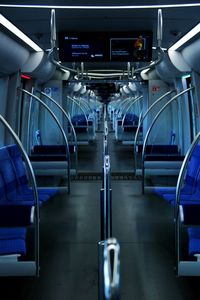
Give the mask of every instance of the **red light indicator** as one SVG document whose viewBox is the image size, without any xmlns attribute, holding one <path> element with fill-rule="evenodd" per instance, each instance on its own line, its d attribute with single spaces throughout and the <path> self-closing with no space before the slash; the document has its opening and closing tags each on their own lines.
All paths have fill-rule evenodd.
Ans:
<svg viewBox="0 0 200 300">
<path fill-rule="evenodd" d="M 21 77 L 21 78 L 29 80 L 32 78 L 30 76 L 22 74 Z"/>
</svg>

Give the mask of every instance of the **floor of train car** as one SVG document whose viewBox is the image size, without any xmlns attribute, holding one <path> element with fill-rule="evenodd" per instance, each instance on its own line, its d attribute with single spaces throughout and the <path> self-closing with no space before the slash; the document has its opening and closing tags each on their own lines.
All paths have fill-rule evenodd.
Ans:
<svg viewBox="0 0 200 300">
<path fill-rule="evenodd" d="M 79 175 L 71 181 L 71 195 L 63 193 L 49 200 L 41 209 L 40 240 L 40 265 L 41 269 L 39 278 L 0 278 L 1 299 L 30 300 L 93 300 L 98 299 L 98 243 L 100 236 L 99 204 L 100 200 L 102 157 L 102 134 L 101 129 L 97 135 L 97 141 L 88 146 L 80 146 L 79 151 Z M 112 179 L 111 183 L 113 204 L 113 236 L 117 238 L 120 244 L 121 274 L 121 300 L 167 300 L 171 299 L 182 300 L 196 300 L 199 294 L 199 277 L 186 277 L 178 278 L 174 271 L 174 241 L 173 210 L 168 204 L 156 196 L 141 194 L 141 182 L 133 177 L 133 159 L 132 148 L 128 146 L 122 146 L 116 143 L 112 132 L 110 132 L 109 151 L 111 158 Z"/>
</svg>

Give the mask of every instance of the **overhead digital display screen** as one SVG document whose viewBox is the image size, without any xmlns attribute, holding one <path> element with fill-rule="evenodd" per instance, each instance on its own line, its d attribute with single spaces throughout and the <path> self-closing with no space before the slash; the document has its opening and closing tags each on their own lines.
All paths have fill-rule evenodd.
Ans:
<svg viewBox="0 0 200 300">
<path fill-rule="evenodd" d="M 110 61 L 147 61 L 150 59 L 151 53 L 149 47 L 152 47 L 152 45 L 149 38 L 146 37 L 148 36 L 139 35 L 138 37 L 118 38 L 111 38 L 110 41 Z"/>
<path fill-rule="evenodd" d="M 90 62 L 125 61 L 125 62 L 150 61 L 152 58 L 152 32 L 122 32 L 118 33 L 114 32 L 110 33 L 106 32 L 100 32 L 74 33 L 70 33 L 60 32 L 59 35 L 59 52 L 60 60 L 64 62 Z"/>
<path fill-rule="evenodd" d="M 105 51 L 102 37 L 100 36 L 94 36 L 96 35 L 90 33 L 88 34 L 84 34 L 72 33 L 70 34 L 63 34 L 61 38 L 59 40 L 59 51 L 61 60 L 66 61 L 80 62 L 89 61 L 104 61 L 105 59 Z"/>
</svg>

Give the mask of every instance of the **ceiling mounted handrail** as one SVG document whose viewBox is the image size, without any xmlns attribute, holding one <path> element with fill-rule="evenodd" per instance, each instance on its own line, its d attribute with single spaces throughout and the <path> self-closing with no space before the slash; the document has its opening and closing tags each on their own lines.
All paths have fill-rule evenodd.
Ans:
<svg viewBox="0 0 200 300">
<path fill-rule="evenodd" d="M 54 58 L 55 51 L 57 51 L 56 42 L 56 21 L 55 8 L 52 8 L 51 12 L 50 27 L 51 35 L 51 39 L 50 44 L 51 42 L 51 48 L 48 53 L 48 57 L 51 62 L 60 69 L 62 69 L 70 72 L 75 73 L 79 80 L 80 74 L 79 70 L 70 68 L 62 64 Z M 81 74 L 82 80 L 84 77 L 89 78 L 106 78 L 119 77 L 123 76 L 123 78 L 126 73 L 129 79 L 129 75 L 130 71 L 125 71 L 114 73 L 106 74 L 102 74 L 94 72 L 95 73 L 89 72 L 84 72 L 83 62 L 82 64 L 81 62 Z M 130 64 L 129 62 L 129 66 L 130 68 Z"/>
<path fill-rule="evenodd" d="M 163 33 L 163 23 L 162 10 L 160 9 L 158 9 L 158 13 L 157 28 L 157 41 L 158 45 L 156 45 L 160 48 L 161 48 Z"/>
<path fill-rule="evenodd" d="M 51 49 L 54 49 L 56 45 L 56 28 L 55 13 L 55 9 L 52 9 L 51 12 L 51 24 L 50 22 L 51 28 Z"/>
<path fill-rule="evenodd" d="M 163 24 L 162 9 L 160 8 L 158 9 L 157 22 L 157 46 L 156 50 L 158 55 L 158 58 L 154 61 L 153 61 L 148 65 L 144 67 L 134 70 L 134 73 L 138 73 L 146 69 L 152 70 L 153 68 L 161 62 L 164 56 L 164 52 L 161 46 L 162 42 L 163 30 Z"/>
</svg>

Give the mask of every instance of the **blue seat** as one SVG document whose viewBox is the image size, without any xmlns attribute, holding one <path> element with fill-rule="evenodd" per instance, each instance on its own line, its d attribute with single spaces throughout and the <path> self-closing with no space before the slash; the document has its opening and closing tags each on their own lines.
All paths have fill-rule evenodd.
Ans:
<svg viewBox="0 0 200 300">
<path fill-rule="evenodd" d="M 87 124 L 85 116 L 86 115 L 80 114 L 76 115 L 74 115 L 71 119 L 72 124 L 75 126 L 87 126 Z M 88 118 L 88 115 L 87 116 Z"/>
<path fill-rule="evenodd" d="M 200 228 L 196 227 L 190 227 L 192 228 L 188 228 L 188 241 L 189 239 L 188 247 L 188 251 L 190 256 L 192 256 L 196 254 L 200 254 Z"/>
<path fill-rule="evenodd" d="M 11 145 L 8 145 L 7 148 L 9 154 L 12 162 L 17 182 L 19 187 L 17 188 L 21 191 L 20 192 L 26 195 L 29 194 L 33 195 L 32 189 L 29 186 L 28 180 L 21 153 L 18 146 L 15 144 Z M 39 199 L 42 201 L 48 200 L 50 196 L 54 196 L 58 193 L 58 189 L 54 188 L 50 189 L 39 189 L 38 192 Z"/>
<path fill-rule="evenodd" d="M 0 255 L 4 255 L 17 254 L 25 255 L 26 253 L 26 228 L 0 228 Z"/>
<path fill-rule="evenodd" d="M 138 123 L 139 119 L 138 116 L 133 113 L 127 113 L 124 118 L 123 128 L 125 132 L 135 132 L 137 131 Z M 118 125 L 120 125 L 122 125 L 122 121 L 121 124 L 119 120 Z M 142 131 L 142 127 L 141 126 L 140 131 Z"/>
<path fill-rule="evenodd" d="M 18 172 L 17 173 L 15 169 L 13 163 L 9 154 L 6 146 L 1 148 L 0 149 L 0 172 L 4 181 L 6 194 L 6 197 L 9 202 L 22 201 L 30 201 L 30 205 L 33 205 L 34 201 L 33 191 L 30 188 L 30 190 L 26 192 L 25 189 L 23 191 L 23 186 L 21 185 L 19 180 L 17 176 Z M 49 199 L 49 195 L 45 194 L 41 194 L 39 197 L 39 200 L 41 203 Z"/>
<path fill-rule="evenodd" d="M 33 190 L 28 185 L 28 180 L 25 169 L 23 161 L 17 145 L 13 145 L 11 146 L 7 146 L 0 148 L 0 173 L 2 176 L 4 182 L 4 186 L 6 195 L 6 199 L 10 202 L 21 201 L 30 201 L 30 205 L 34 205 L 34 199 Z M 38 192 L 38 195 L 40 203 L 41 204 L 49 199 L 51 195 L 56 193 L 56 191 L 51 192 L 46 189 Z"/>
<path fill-rule="evenodd" d="M 200 190 L 198 190 L 194 193 L 190 194 L 180 194 L 180 204 L 200 204 Z M 176 194 L 166 194 L 162 195 L 162 198 L 168 202 L 172 205 L 175 205 L 176 198 Z"/>
<path fill-rule="evenodd" d="M 87 121 L 84 114 L 77 114 L 79 115 L 74 115 L 71 119 L 71 121 L 74 127 L 75 131 L 80 133 L 86 131 L 87 129 Z M 88 118 L 89 115 L 87 113 L 86 117 Z"/>
<path fill-rule="evenodd" d="M 187 172 L 186 173 L 184 185 L 181 190 L 181 197 L 186 200 L 187 196 L 183 196 L 186 195 L 192 195 L 192 193 L 194 197 L 194 201 L 198 196 L 199 192 L 197 188 L 198 184 L 199 184 L 200 162 L 200 145 L 197 145 L 193 151 L 192 155 L 188 164 Z M 176 188 L 177 187 L 161 188 L 158 187 L 154 189 L 154 193 L 155 193 L 160 196 L 161 196 L 169 202 L 173 202 L 175 200 Z M 195 196 L 195 192 L 197 192 L 196 194 Z"/>
<path fill-rule="evenodd" d="M 139 118 L 138 117 L 138 116 L 133 113 L 128 113 L 125 115 L 124 122 L 124 126 L 135 125 L 135 126 L 138 125 Z"/>
<path fill-rule="evenodd" d="M 34 203 L 29 200 L 24 200 L 20 197 L 20 201 L 16 201 L 16 198 L 14 198 L 14 201 L 10 201 L 7 197 L 5 186 L 1 173 L 0 174 L 0 226 L 28 226 L 33 223 L 32 222 L 32 218 L 33 206 Z"/>
</svg>

